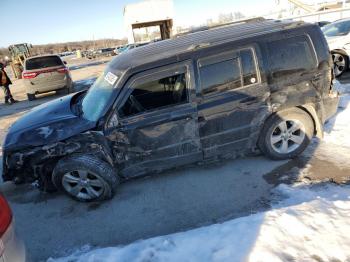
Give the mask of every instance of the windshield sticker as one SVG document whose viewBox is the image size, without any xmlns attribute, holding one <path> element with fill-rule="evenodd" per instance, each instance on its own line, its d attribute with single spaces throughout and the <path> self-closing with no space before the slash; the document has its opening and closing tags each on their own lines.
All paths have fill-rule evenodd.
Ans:
<svg viewBox="0 0 350 262">
<path fill-rule="evenodd" d="M 105 77 L 105 79 L 109 84 L 114 85 L 118 79 L 118 76 L 117 76 L 110 72 L 108 72 Z"/>
</svg>

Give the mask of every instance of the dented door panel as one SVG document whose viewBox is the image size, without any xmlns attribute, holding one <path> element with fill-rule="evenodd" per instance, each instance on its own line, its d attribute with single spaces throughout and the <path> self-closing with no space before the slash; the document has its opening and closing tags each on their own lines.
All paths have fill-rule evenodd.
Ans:
<svg viewBox="0 0 350 262">
<path fill-rule="evenodd" d="M 226 69 L 226 77 L 232 77 L 229 82 L 222 84 L 214 81 L 218 87 L 230 86 L 224 91 L 206 94 L 205 85 L 201 76 L 201 88 L 199 96 L 198 108 L 199 120 L 199 132 L 205 159 L 215 158 L 218 156 L 226 158 L 230 158 L 234 157 L 238 154 L 244 153 L 249 149 L 254 148 L 259 135 L 259 128 L 271 111 L 269 104 L 269 99 L 270 91 L 264 76 L 260 71 L 262 63 L 259 45 L 255 45 L 233 50 L 229 65 L 227 60 L 222 59 L 220 54 L 212 57 L 204 57 L 199 60 L 198 67 L 199 72 L 206 66 L 218 67 L 225 64 L 229 66 Z M 243 55 L 249 53 L 249 62 L 243 59 Z M 249 66 L 249 73 L 245 72 L 246 66 Z"/>
<path fill-rule="evenodd" d="M 270 113 L 270 109 L 268 105 L 269 93 L 267 85 L 257 85 L 248 88 L 244 88 L 239 91 L 232 90 L 211 98 L 203 99 L 198 106 L 199 116 L 199 131 L 205 158 L 211 158 L 220 155 L 230 157 L 234 157 L 236 153 L 240 153 L 255 146 L 259 132 L 259 128 L 265 119 Z"/>
<path fill-rule="evenodd" d="M 157 172 L 184 164 L 202 160 L 202 154 L 199 139 L 197 121 L 197 109 L 190 104 L 186 104 L 160 112 L 153 112 L 131 118 L 125 120 L 121 120 L 120 127 L 115 129 L 108 137 L 113 145 L 113 150 L 119 170 L 124 177 L 129 177 L 136 176 L 148 173 Z"/>
<path fill-rule="evenodd" d="M 178 64 L 174 64 L 158 69 L 151 70 L 131 78 L 125 86 L 130 87 L 140 79 L 152 79 L 160 79 L 169 73 L 176 74 L 181 71 L 186 73 L 186 82 L 188 102 L 180 104 L 170 105 L 164 108 L 159 108 L 123 118 L 119 117 L 119 123 L 113 128 L 106 129 L 106 134 L 109 141 L 111 141 L 115 157 L 115 161 L 122 176 L 129 177 L 155 173 L 178 166 L 199 161 L 203 159 L 198 129 L 198 115 L 195 100 L 195 86 L 191 61 L 187 61 Z M 121 109 L 133 90 L 129 88 L 125 88 L 122 92 L 117 108 Z"/>
</svg>

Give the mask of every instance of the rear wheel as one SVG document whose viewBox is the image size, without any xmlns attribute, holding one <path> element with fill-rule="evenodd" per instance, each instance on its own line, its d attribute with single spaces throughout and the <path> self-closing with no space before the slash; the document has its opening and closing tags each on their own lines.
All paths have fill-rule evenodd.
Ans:
<svg viewBox="0 0 350 262">
<path fill-rule="evenodd" d="M 314 134 L 314 126 L 312 118 L 307 113 L 300 109 L 295 108 L 287 111 L 281 111 L 270 117 L 266 122 L 261 133 L 259 140 L 259 147 L 264 154 L 268 157 L 275 160 L 281 160 L 293 158 L 297 156 L 303 152 L 309 144 Z"/>
<path fill-rule="evenodd" d="M 31 94 L 27 93 L 27 97 L 29 101 L 32 101 L 36 99 L 35 94 Z"/>
<path fill-rule="evenodd" d="M 348 57 L 345 55 L 338 53 L 333 53 L 332 56 L 334 64 L 334 73 L 336 77 L 338 77 L 342 75 L 348 68 Z"/>
<path fill-rule="evenodd" d="M 63 191 L 73 198 L 79 201 L 99 201 L 111 198 L 114 194 L 119 183 L 119 178 L 117 175 L 115 170 L 107 163 L 95 157 L 88 155 L 81 156 L 71 156 L 60 160 L 56 166 L 53 173 L 52 180 L 55 186 Z"/>
</svg>

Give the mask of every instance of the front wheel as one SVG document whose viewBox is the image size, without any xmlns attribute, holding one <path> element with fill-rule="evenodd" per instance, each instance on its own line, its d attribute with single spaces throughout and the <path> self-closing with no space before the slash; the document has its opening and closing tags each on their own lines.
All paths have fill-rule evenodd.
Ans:
<svg viewBox="0 0 350 262">
<path fill-rule="evenodd" d="M 282 160 L 294 158 L 302 153 L 310 143 L 314 133 L 314 126 L 313 121 L 309 114 L 300 109 L 295 108 L 290 110 L 279 112 L 269 118 L 266 122 L 261 133 L 258 144 L 261 151 L 268 157 L 274 160 Z"/>
<path fill-rule="evenodd" d="M 63 191 L 76 200 L 85 202 L 88 201 L 99 201 L 111 198 L 114 194 L 116 189 L 119 184 L 119 178 L 117 175 L 115 170 L 107 163 L 95 157 L 88 155 L 83 155 L 81 156 L 72 156 L 61 159 L 57 164 L 53 172 L 52 180 L 54 185 L 59 189 Z"/>
<path fill-rule="evenodd" d="M 348 68 L 348 57 L 342 54 L 338 53 L 333 53 L 332 56 L 334 64 L 334 73 L 336 77 L 340 77 Z"/>
</svg>

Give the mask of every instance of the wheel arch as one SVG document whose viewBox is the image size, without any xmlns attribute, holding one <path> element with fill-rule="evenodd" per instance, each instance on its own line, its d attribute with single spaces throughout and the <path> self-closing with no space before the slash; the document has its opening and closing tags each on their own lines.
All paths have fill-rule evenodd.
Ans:
<svg viewBox="0 0 350 262">
<path fill-rule="evenodd" d="M 345 63 L 347 64 L 347 68 L 346 66 L 345 71 L 349 69 L 350 65 L 350 57 L 349 55 L 345 50 L 341 49 L 335 49 L 330 51 L 332 55 L 333 54 L 339 54 L 343 55 L 346 60 Z"/>
<path fill-rule="evenodd" d="M 299 106 L 295 107 L 298 108 L 302 110 L 308 114 L 312 118 L 314 126 L 314 135 L 317 137 L 322 139 L 323 137 L 323 127 L 315 109 L 313 105 L 309 104 L 304 105 Z"/>
<path fill-rule="evenodd" d="M 274 112 L 269 115 L 269 116 L 265 118 L 261 125 L 259 137 L 260 137 L 262 130 L 266 122 L 272 117 L 276 114 L 283 111 L 286 111 L 294 109 L 299 109 L 307 113 L 311 118 L 313 122 L 314 128 L 314 135 L 317 137 L 322 139 L 323 137 L 323 127 L 317 115 L 317 113 L 313 105 L 309 104 L 304 104 L 306 105 L 302 105 L 285 108 L 282 109 Z"/>
<path fill-rule="evenodd" d="M 333 49 L 332 51 L 331 49 L 331 54 L 336 53 L 342 54 L 343 55 L 348 59 L 349 59 L 349 55 L 345 50 L 341 49 Z"/>
<path fill-rule="evenodd" d="M 316 130 L 322 126 L 316 124 L 319 123 L 316 112 L 312 105 L 304 105 L 302 106 L 293 106 L 281 109 L 270 114 L 265 120 L 261 128 L 260 127 L 260 132 L 257 145 L 261 152 L 268 157 L 274 160 L 281 160 L 294 158 L 304 151 L 310 142 L 312 137 L 318 134 L 322 134 L 322 132 Z M 307 135 L 303 138 L 303 142 L 299 144 L 297 148 L 290 152 L 278 152 L 274 150 L 270 144 L 270 136 L 275 128 L 275 124 L 282 120 L 285 121 L 289 115 L 299 116 L 305 119 L 308 119 L 305 127 L 306 129 L 305 131 Z M 283 139 L 287 142 L 286 138 Z"/>
</svg>

